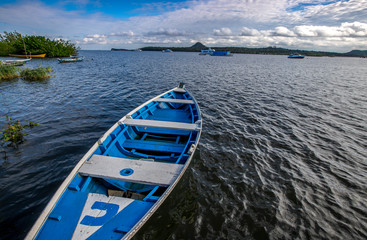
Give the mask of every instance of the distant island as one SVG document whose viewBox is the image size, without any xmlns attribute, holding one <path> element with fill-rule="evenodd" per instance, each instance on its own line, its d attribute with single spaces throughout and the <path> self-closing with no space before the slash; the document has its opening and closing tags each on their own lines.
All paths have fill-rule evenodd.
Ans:
<svg viewBox="0 0 367 240">
<path fill-rule="evenodd" d="M 296 50 L 289 49 L 276 47 L 256 48 L 238 47 L 210 47 L 218 51 L 229 51 L 232 53 L 255 54 L 274 55 L 288 55 L 296 52 L 303 55 L 310 56 L 326 56 L 333 57 L 337 56 L 352 57 L 367 57 L 367 50 L 355 50 L 345 53 L 330 52 L 320 51 Z M 198 52 L 208 49 L 204 44 L 198 42 L 190 47 L 152 47 L 152 46 L 140 48 L 140 50 L 145 51 L 161 51 L 169 48 L 170 49 L 175 52 Z M 111 51 L 134 51 L 132 50 L 122 49 L 118 49 L 112 48 Z"/>
</svg>

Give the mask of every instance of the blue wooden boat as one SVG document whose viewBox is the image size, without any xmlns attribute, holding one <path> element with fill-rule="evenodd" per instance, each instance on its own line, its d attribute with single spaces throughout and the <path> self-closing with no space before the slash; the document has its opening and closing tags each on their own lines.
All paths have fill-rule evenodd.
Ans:
<svg viewBox="0 0 367 240">
<path fill-rule="evenodd" d="M 122 118 L 107 131 L 93 146 L 80 161 L 62 184 L 44 210 L 25 239 L 130 239 L 147 221 L 169 195 L 181 178 L 188 167 L 199 142 L 202 126 L 200 109 L 194 97 L 186 90 L 184 84 L 178 86 L 148 101 L 135 109 Z"/>
</svg>

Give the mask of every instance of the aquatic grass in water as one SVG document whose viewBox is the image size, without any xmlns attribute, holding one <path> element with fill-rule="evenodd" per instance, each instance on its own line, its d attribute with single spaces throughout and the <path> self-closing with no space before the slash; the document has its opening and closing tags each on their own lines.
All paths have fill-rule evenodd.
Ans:
<svg viewBox="0 0 367 240">
<path fill-rule="evenodd" d="M 53 72 L 51 71 L 53 70 L 49 67 L 41 67 L 34 69 L 30 69 L 28 68 L 24 69 L 20 72 L 20 76 L 25 80 L 35 81 L 36 80 L 43 80 L 51 77 L 49 73 Z"/>
<path fill-rule="evenodd" d="M 38 80 L 43 80 L 51 77 L 50 74 L 53 70 L 49 67 L 40 67 L 33 69 L 26 68 L 22 70 L 20 70 L 14 66 L 12 66 L 0 65 L 0 80 L 8 80 L 16 78 L 21 77 L 25 80 L 29 80 L 33 81 Z"/>
<path fill-rule="evenodd" d="M 10 142 L 10 144 L 8 145 L 14 146 L 18 145 L 24 141 L 24 136 L 28 135 L 27 134 L 23 133 L 24 128 L 28 128 L 32 129 L 33 127 L 38 126 L 38 124 L 30 121 L 28 121 L 28 124 L 21 124 L 19 120 L 15 121 L 11 119 L 12 118 L 6 115 L 5 115 L 7 123 L 4 125 L 0 135 L 0 141 L 4 143 L 6 142 Z"/>
<path fill-rule="evenodd" d="M 19 77 L 18 69 L 17 68 L 13 66 L 9 66 L 3 65 L 0 64 L 0 81 L 3 80 L 13 79 Z"/>
</svg>

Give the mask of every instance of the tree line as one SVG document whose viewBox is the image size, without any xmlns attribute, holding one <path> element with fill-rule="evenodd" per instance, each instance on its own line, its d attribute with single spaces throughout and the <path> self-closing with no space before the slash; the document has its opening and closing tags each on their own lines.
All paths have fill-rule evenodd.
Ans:
<svg viewBox="0 0 367 240">
<path fill-rule="evenodd" d="M 5 32 L 2 34 L 0 34 L 0 56 L 7 56 L 10 54 L 15 54 L 30 55 L 42 54 L 46 53 L 46 57 L 67 57 L 71 55 L 76 55 L 79 49 L 75 44 L 65 40 L 61 39 L 51 39 L 44 36 L 38 36 L 28 35 L 22 36 L 19 32 L 13 31 L 15 32 Z"/>
</svg>

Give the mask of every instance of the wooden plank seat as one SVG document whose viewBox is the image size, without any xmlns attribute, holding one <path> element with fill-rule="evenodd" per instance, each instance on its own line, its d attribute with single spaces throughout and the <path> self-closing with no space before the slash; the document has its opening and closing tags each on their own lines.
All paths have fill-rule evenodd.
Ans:
<svg viewBox="0 0 367 240">
<path fill-rule="evenodd" d="M 162 128 L 167 129 L 181 130 L 194 131 L 198 131 L 201 129 L 199 129 L 197 124 L 185 123 L 180 122 L 162 121 L 155 120 L 137 119 L 126 119 L 122 122 L 127 126 L 144 127 Z"/>
<path fill-rule="evenodd" d="M 175 103 L 186 104 L 194 104 L 194 101 L 193 100 L 181 99 L 164 98 L 157 98 L 155 99 L 154 100 L 154 101 L 161 102 Z"/>
<path fill-rule="evenodd" d="M 86 162 L 85 162 L 79 170 L 79 173 L 84 176 L 88 176 L 102 178 L 119 180 L 144 184 L 166 186 L 171 185 L 183 168 L 183 165 L 177 164 L 158 162 L 113 157 L 100 155 L 94 155 Z"/>
<path fill-rule="evenodd" d="M 179 144 L 163 142 L 150 141 L 138 140 L 125 140 L 123 144 L 123 148 L 128 148 L 141 150 L 154 151 L 164 152 L 181 153 L 184 149 L 185 145 L 183 144 Z"/>
</svg>

